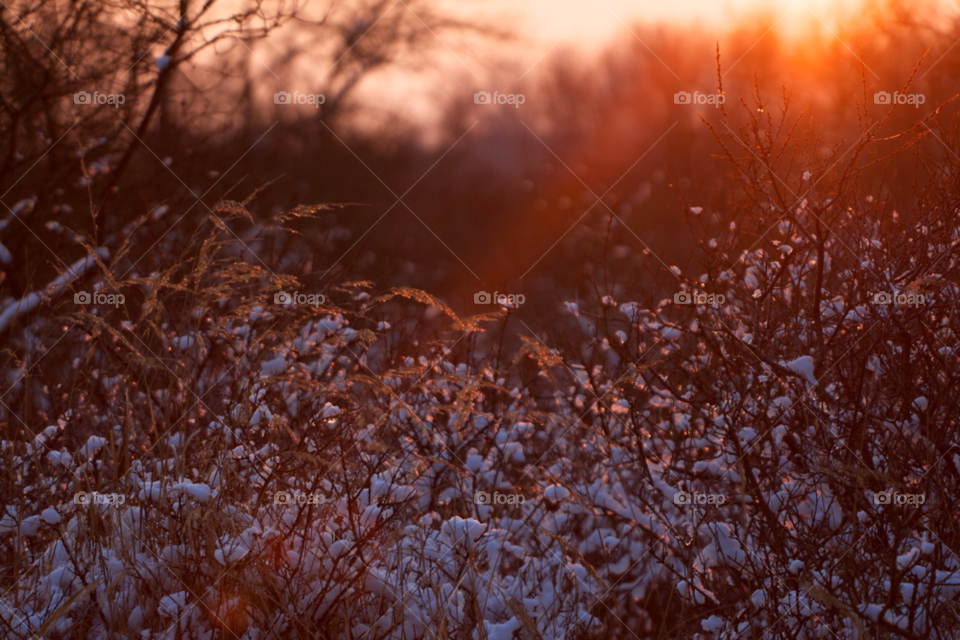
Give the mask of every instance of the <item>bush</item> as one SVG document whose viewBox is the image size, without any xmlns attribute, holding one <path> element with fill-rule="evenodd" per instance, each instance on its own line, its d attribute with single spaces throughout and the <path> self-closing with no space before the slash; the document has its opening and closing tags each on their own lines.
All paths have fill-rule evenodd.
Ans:
<svg viewBox="0 0 960 640">
<path fill-rule="evenodd" d="M 141 251 L 150 215 L 122 222 L 121 233 L 80 237 L 85 255 L 0 309 L 7 388 L 0 396 L 0 579 L 0 626 L 5 637 L 150 638 L 799 638 L 953 638 L 960 623 L 960 534 L 951 499 L 960 494 L 957 374 L 959 159 L 931 160 L 920 143 L 928 130 L 951 142 L 934 115 L 898 131 L 893 107 L 871 122 L 862 90 L 860 138 L 846 142 L 828 139 L 793 114 L 786 99 L 774 116 L 758 92 L 750 106 L 724 106 L 712 131 L 729 170 L 723 202 L 710 190 L 678 189 L 683 219 L 700 244 L 696 268 L 667 265 L 647 249 L 642 289 L 617 270 L 609 241 L 624 225 L 610 211 L 581 270 L 578 299 L 563 301 L 536 334 L 509 304 L 466 319 L 428 292 L 314 273 L 311 247 L 296 232 L 331 207 L 305 206 L 260 220 L 245 202 L 222 200 Z M 894 194 L 883 179 L 886 168 L 903 166 L 903 154 L 914 154 L 914 192 Z M 37 204 L 23 199 L 14 216 Z"/>
</svg>

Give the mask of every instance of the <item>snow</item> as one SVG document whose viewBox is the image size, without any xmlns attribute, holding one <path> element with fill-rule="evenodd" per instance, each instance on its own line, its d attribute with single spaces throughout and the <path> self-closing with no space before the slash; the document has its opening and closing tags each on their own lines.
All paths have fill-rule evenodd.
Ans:
<svg viewBox="0 0 960 640">
<path fill-rule="evenodd" d="M 341 413 L 341 409 L 338 407 L 328 402 L 326 402 L 321 412 L 321 417 L 325 419 L 331 418 Z"/>
<path fill-rule="evenodd" d="M 919 548 L 911 548 L 906 554 L 898 555 L 896 561 L 898 568 L 902 570 L 907 568 L 915 562 L 921 551 Z"/>
<path fill-rule="evenodd" d="M 807 588 L 816 583 L 873 624 L 880 619 L 917 637 L 932 637 L 937 622 L 909 613 L 933 610 L 960 594 L 960 570 L 938 540 L 917 525 L 940 503 L 874 508 L 873 491 L 952 480 L 947 456 L 935 466 L 915 453 L 930 450 L 930 424 L 951 435 L 956 419 L 936 376 L 912 378 L 908 389 L 899 382 L 906 354 L 941 370 L 934 344 L 903 354 L 899 344 L 865 340 L 877 347 L 830 366 L 860 336 L 858 324 L 889 322 L 869 305 L 854 308 L 848 296 L 826 295 L 821 299 L 824 338 L 842 343 L 824 353 L 823 384 L 803 391 L 795 382 L 817 385 L 812 354 L 819 344 L 810 316 L 809 261 L 816 252 L 786 223 L 780 252 L 750 251 L 715 284 L 729 298 L 722 317 L 734 339 L 696 309 L 629 301 L 629 292 L 614 288 L 563 306 L 569 344 L 549 345 L 562 364 L 505 361 L 499 370 L 481 355 L 442 349 L 434 337 L 390 360 L 393 342 L 421 320 L 349 313 L 302 321 L 274 342 L 265 330 L 275 321 L 269 305 L 238 315 L 208 334 L 199 313 L 157 328 L 137 319 L 122 335 L 129 341 L 146 329 L 162 332 L 163 360 L 181 382 L 157 389 L 153 377 L 171 373 L 158 365 L 141 378 L 125 370 L 138 360 L 111 343 L 63 338 L 63 374 L 81 389 L 73 414 L 48 418 L 64 400 L 34 381 L 43 367 L 28 359 L 5 374 L 13 390 L 38 409 L 29 434 L 0 444 L 11 466 L 11 496 L 0 512 L 0 544 L 23 554 L 24 588 L 0 597 L 0 610 L 22 610 L 21 637 L 31 637 L 63 600 L 101 579 L 95 595 L 130 635 L 157 634 L 178 619 L 197 638 L 217 635 L 200 600 L 229 608 L 236 595 L 218 585 L 242 584 L 244 594 L 281 592 L 286 605 L 258 611 L 257 597 L 245 599 L 249 638 L 286 637 L 304 610 L 313 624 L 344 623 L 344 637 L 420 638 L 444 624 L 451 637 L 511 638 L 537 634 L 548 640 L 610 634 L 602 625 L 615 615 L 640 630 L 650 620 L 642 605 L 660 589 L 681 595 L 688 629 L 724 637 L 750 637 L 752 621 L 776 621 L 791 638 L 842 630 Z M 848 368 L 862 361 L 870 400 L 864 407 L 847 407 Z M 71 500 L 78 490 L 122 494 L 127 502 L 97 509 Z M 724 495 L 724 504 L 675 504 L 679 487 L 688 493 Z M 227 356 L 220 361 L 177 352 L 206 345 Z M 17 338 L 29 346 L 56 326 L 43 324 Z M 848 473 L 826 474 L 837 460 L 864 475 L 859 486 Z M 481 495 L 524 496 L 523 504 L 483 503 Z M 370 347 L 349 324 L 383 332 Z M 742 285 L 771 287 L 761 306 Z M 835 570 L 830 560 L 843 555 L 858 571 Z M 777 259 L 787 262 L 779 282 L 770 277 Z M 481 351 L 498 341 L 477 331 Z M 297 504 L 295 496 L 315 494 L 325 498 Z M 86 638 L 99 637 L 98 614 Z M 835 254 L 831 269 L 855 268 L 839 261 Z M 127 419 L 137 433 L 125 443 Z M 757 364 L 758 352 L 779 366 Z M 598 613 L 599 593 L 611 612 Z M 74 575 L 73 553 L 85 575 Z M 96 517 L 96 542 L 87 536 Z"/>
<path fill-rule="evenodd" d="M 199 502 L 208 502 L 211 498 L 212 493 L 210 488 L 207 484 L 197 483 L 185 483 L 176 483 L 170 488 L 170 492 L 182 492 L 187 494 Z"/>
<path fill-rule="evenodd" d="M 881 612 L 885 609 L 885 605 L 875 604 L 867 604 L 860 607 L 860 611 L 861 615 L 874 622 L 878 621 Z"/>
<path fill-rule="evenodd" d="M 661 333 L 664 338 L 668 340 L 675 340 L 681 337 L 682 333 L 681 331 L 675 328 L 669 327 L 665 327 L 661 329 Z"/>
<path fill-rule="evenodd" d="M 705 525 L 701 528 L 713 539 L 710 543 L 704 547 L 700 560 L 705 568 L 709 567 L 726 565 L 731 566 L 740 566 L 746 561 L 746 555 L 740 543 L 735 537 L 729 525 L 721 522 Z"/>
<path fill-rule="evenodd" d="M 172 346 L 177 349 L 182 351 L 187 350 L 193 347 L 195 341 L 194 337 L 189 335 L 175 337 L 171 342 Z"/>
<path fill-rule="evenodd" d="M 152 482 L 144 483 L 137 497 L 141 500 L 159 501 L 163 492 L 163 484 L 161 480 L 156 482 Z"/>
<path fill-rule="evenodd" d="M 275 376 L 280 374 L 287 369 L 287 362 L 285 356 L 279 356 L 273 359 L 262 362 L 260 368 L 261 374 L 265 376 Z"/>
<path fill-rule="evenodd" d="M 516 442 L 511 442 L 503 445 L 504 459 L 515 464 L 524 464 L 526 461 L 523 451 L 523 445 Z"/>
<path fill-rule="evenodd" d="M 45 288 L 43 294 L 35 292 L 26 293 L 20 300 L 10 302 L 0 309 L 0 334 L 19 316 L 25 316 L 39 307 L 44 296 L 55 298 L 70 284 L 82 276 L 97 263 L 93 256 L 87 256 L 74 262 L 59 276 L 50 282 Z M 109 258 L 109 252 L 104 248 L 98 248 L 97 253 L 101 259 Z"/>
<path fill-rule="evenodd" d="M 23 519 L 20 524 L 19 531 L 21 537 L 29 537 L 37 535 L 40 529 L 41 521 L 39 516 L 33 515 L 35 516 L 30 516 Z"/>
<path fill-rule="evenodd" d="M 543 494 L 546 499 L 556 501 L 565 500 L 571 496 L 570 492 L 566 488 L 559 485 L 550 485 L 544 489 L 544 493 Z"/>
<path fill-rule="evenodd" d="M 47 454 L 48 460 L 54 465 L 61 465 L 72 471 L 74 465 L 72 457 L 70 454 L 64 451 L 49 451 Z"/>
<path fill-rule="evenodd" d="M 487 640 L 513 640 L 515 631 L 519 630 L 522 626 L 521 622 L 516 618 L 511 618 L 507 621 L 502 623 L 492 623 L 484 620 L 484 626 L 486 633 Z"/>
<path fill-rule="evenodd" d="M 814 364 L 812 356 L 801 356 L 789 362 L 781 362 L 782 366 L 802 377 L 811 385 L 816 386 L 817 380 L 814 374 Z"/>
<path fill-rule="evenodd" d="M 131 612 L 127 619 L 127 627 L 134 631 L 140 629 L 144 620 L 144 612 L 140 606 L 136 606 Z"/>
<path fill-rule="evenodd" d="M 712 615 L 700 623 L 704 631 L 711 632 L 718 632 L 723 629 L 725 623 L 724 623 L 723 619 L 716 615 Z"/>
<path fill-rule="evenodd" d="M 103 447 L 106 443 L 106 439 L 99 436 L 90 436 L 85 445 L 77 452 L 81 457 L 89 459 L 95 456 Z"/>
<path fill-rule="evenodd" d="M 180 591 L 170 595 L 164 596 L 160 599 L 158 607 L 159 614 L 164 617 L 175 618 L 181 615 L 181 610 L 186 607 L 187 595 L 187 591 Z"/>
<path fill-rule="evenodd" d="M 218 563 L 225 566 L 239 561 L 246 557 L 249 552 L 249 548 L 241 542 L 235 540 L 229 542 L 220 548 L 216 549 L 214 556 Z"/>
<path fill-rule="evenodd" d="M 478 473 L 483 466 L 483 457 L 479 455 L 475 454 L 471 454 L 466 457 L 465 461 L 465 465 L 467 469 L 473 473 Z"/>
<path fill-rule="evenodd" d="M 441 531 L 450 545 L 462 544 L 469 547 L 474 545 L 486 531 L 487 525 L 471 518 L 464 519 L 459 517 L 455 517 L 442 523 Z"/>
</svg>

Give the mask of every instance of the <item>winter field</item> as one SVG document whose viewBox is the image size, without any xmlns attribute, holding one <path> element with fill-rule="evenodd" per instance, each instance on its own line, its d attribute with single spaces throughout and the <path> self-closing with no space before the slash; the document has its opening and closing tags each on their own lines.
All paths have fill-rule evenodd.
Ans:
<svg viewBox="0 0 960 640">
<path fill-rule="evenodd" d="M 866 19 L 798 45 L 766 34 L 773 20 L 688 47 L 672 32 L 639 26 L 588 70 L 559 48 L 530 86 L 499 68 L 479 87 L 462 68 L 432 148 L 410 132 L 388 139 L 392 115 L 370 130 L 361 88 L 386 86 L 399 66 L 468 53 L 481 42 L 517 42 L 497 25 L 466 22 L 431 3 L 142 2 L 33 0 L 0 9 L 0 638 L 458 640 L 960 638 L 960 140 L 956 105 L 960 20 L 947 11 L 935 30 L 922 20 L 943 6 L 872 2 Z M 328 44 L 329 74 L 312 85 L 293 81 L 305 35 Z"/>
</svg>

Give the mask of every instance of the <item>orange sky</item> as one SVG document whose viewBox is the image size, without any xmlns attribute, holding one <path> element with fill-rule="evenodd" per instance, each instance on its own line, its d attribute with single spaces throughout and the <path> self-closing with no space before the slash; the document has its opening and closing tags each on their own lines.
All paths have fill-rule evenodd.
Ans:
<svg viewBox="0 0 960 640">
<path fill-rule="evenodd" d="M 829 27 L 835 26 L 838 20 L 856 19 L 858 6 L 862 4 L 861 0 L 567 0 L 443 0 L 439 4 L 469 15 L 503 15 L 505 24 L 512 25 L 522 24 L 521 33 L 550 44 L 557 41 L 590 46 L 599 45 L 610 38 L 628 33 L 627 26 L 634 23 L 697 22 L 706 27 L 727 28 L 739 18 L 762 11 L 781 20 L 777 26 L 785 32 L 811 20 L 817 22 L 822 20 Z"/>
<path fill-rule="evenodd" d="M 474 16 L 477 24 L 498 26 L 516 36 L 512 43 L 494 43 L 454 30 L 444 31 L 418 72 L 393 67 L 372 73 L 357 87 L 356 96 L 368 105 L 399 118 L 431 135 L 450 98 L 464 96 L 468 102 L 476 90 L 523 90 L 523 83 L 536 83 L 539 75 L 549 69 L 550 56 L 564 49 L 582 49 L 587 57 L 618 41 L 628 43 L 633 37 L 640 38 L 641 29 L 658 25 L 694 25 L 722 42 L 725 34 L 740 21 L 759 19 L 781 37 L 802 36 L 815 32 L 827 39 L 833 31 L 842 31 L 844 21 L 861 19 L 863 4 L 881 0 L 433 0 L 439 12 L 469 20 Z M 388 12 L 413 11 L 406 3 L 387 3 Z M 375 126 L 380 118 L 366 118 L 355 126 Z M 302 81 L 309 84 L 310 70 Z M 315 69 L 329 67 L 325 62 Z"/>
</svg>

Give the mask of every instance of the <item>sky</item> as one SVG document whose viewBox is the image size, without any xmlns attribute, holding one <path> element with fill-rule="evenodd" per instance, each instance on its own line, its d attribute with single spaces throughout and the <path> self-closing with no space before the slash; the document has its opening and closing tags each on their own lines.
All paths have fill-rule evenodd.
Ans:
<svg viewBox="0 0 960 640">
<path fill-rule="evenodd" d="M 699 23 L 706 27 L 728 28 L 738 19 L 762 11 L 779 19 L 777 27 L 787 33 L 794 27 L 809 20 L 822 21 L 829 26 L 842 19 L 855 19 L 861 0 L 519 0 L 444 0 L 441 4 L 468 15 L 505 15 L 505 24 L 523 24 L 522 32 L 529 37 L 549 43 L 558 42 L 595 48 L 612 38 L 627 33 L 629 25 L 639 23 Z"/>
<path fill-rule="evenodd" d="M 432 3 L 440 14 L 450 15 L 480 25 L 493 25 L 516 35 L 512 43 L 493 42 L 451 29 L 443 32 L 418 70 L 391 68 L 369 74 L 357 87 L 356 97 L 390 117 L 399 117 L 431 138 L 451 96 L 468 95 L 481 90 L 522 91 L 524 83 L 535 86 L 542 73 L 549 73 L 551 57 L 563 51 L 580 51 L 586 60 L 617 42 L 629 44 L 633 37 L 642 40 L 643 32 L 658 25 L 695 27 L 722 42 L 727 32 L 743 21 L 771 25 L 770 31 L 781 38 L 802 37 L 813 29 L 826 38 L 846 20 L 860 20 L 862 5 L 873 0 L 434 0 L 424 4 L 387 1 L 385 13 L 421 10 Z M 362 128 L 376 126 L 383 118 L 374 118 L 353 124 Z M 316 68 L 329 69 L 329 61 Z"/>
<path fill-rule="evenodd" d="M 435 130 L 431 125 L 441 117 L 445 106 L 435 98 L 446 91 L 462 92 L 461 84 L 450 80 L 461 76 L 477 90 L 488 89 L 491 94 L 506 77 L 536 83 L 539 72 L 547 72 L 549 58 L 562 50 L 579 50 L 588 57 L 603 50 L 613 42 L 640 38 L 641 29 L 661 24 L 698 26 L 722 40 L 723 34 L 742 20 L 759 17 L 782 37 L 798 36 L 810 27 L 828 34 L 840 20 L 857 18 L 857 9 L 865 0 L 434 0 L 439 8 L 461 18 L 475 18 L 478 24 L 492 24 L 515 33 L 517 38 L 512 45 L 494 45 L 492 51 L 487 44 L 464 41 L 449 31 L 440 39 L 428 65 L 432 71 L 419 76 L 391 70 L 371 75 L 358 90 L 367 103 L 380 105 L 385 113 L 399 114 L 412 125 L 422 130 L 432 143 Z M 502 73 L 499 80 L 492 81 L 487 64 L 494 61 Z M 397 3 L 389 11 L 403 11 L 405 6 Z"/>
</svg>

